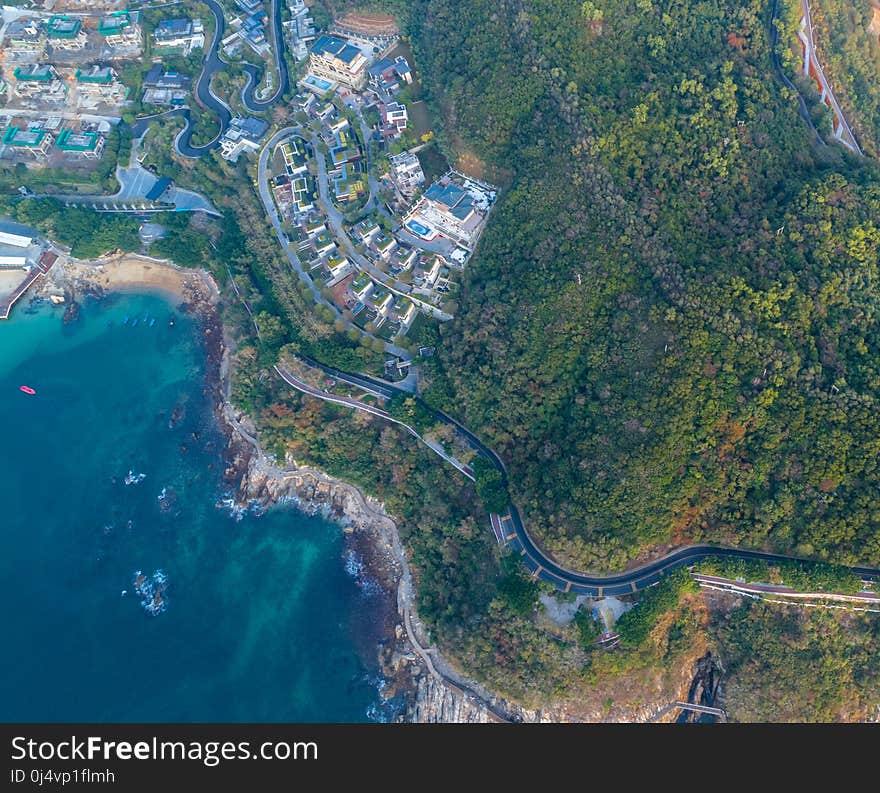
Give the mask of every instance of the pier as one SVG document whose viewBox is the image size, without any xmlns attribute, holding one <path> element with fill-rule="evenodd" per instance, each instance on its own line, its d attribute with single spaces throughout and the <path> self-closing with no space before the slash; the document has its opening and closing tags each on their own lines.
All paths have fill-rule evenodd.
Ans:
<svg viewBox="0 0 880 793">
<path fill-rule="evenodd" d="M 40 256 L 38 260 L 15 290 L 0 303 L 0 319 L 8 319 L 13 307 L 19 299 L 23 296 L 36 280 L 46 274 L 58 258 L 57 254 L 51 251 L 44 251 Z"/>
</svg>

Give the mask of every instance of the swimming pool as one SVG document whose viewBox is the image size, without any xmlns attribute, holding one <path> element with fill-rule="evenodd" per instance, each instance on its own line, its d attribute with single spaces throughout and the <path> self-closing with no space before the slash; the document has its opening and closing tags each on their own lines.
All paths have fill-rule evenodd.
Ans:
<svg viewBox="0 0 880 793">
<path fill-rule="evenodd" d="M 314 75 L 309 74 L 301 81 L 306 85 L 315 88 L 323 92 L 328 90 L 332 87 L 333 83 L 325 79 L 317 77 Z"/>
<path fill-rule="evenodd" d="M 423 238 L 428 238 L 433 236 L 432 229 L 412 219 L 406 222 L 406 227 L 415 234 Z"/>
</svg>

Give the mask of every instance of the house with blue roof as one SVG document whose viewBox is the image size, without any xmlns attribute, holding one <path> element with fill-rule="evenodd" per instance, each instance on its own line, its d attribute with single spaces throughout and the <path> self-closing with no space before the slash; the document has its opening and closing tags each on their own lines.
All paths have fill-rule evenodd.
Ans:
<svg viewBox="0 0 880 793">
<path fill-rule="evenodd" d="M 397 56 L 394 61 L 387 58 L 380 59 L 367 68 L 367 79 L 372 87 L 392 93 L 398 90 L 402 83 L 412 84 L 412 72 L 404 56 Z"/>
</svg>

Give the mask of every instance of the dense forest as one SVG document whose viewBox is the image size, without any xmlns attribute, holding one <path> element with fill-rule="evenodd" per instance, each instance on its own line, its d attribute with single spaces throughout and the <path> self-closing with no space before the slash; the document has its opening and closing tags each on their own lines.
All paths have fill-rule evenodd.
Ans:
<svg viewBox="0 0 880 793">
<path fill-rule="evenodd" d="M 880 524 L 877 517 L 880 360 L 878 277 L 880 182 L 874 161 L 856 159 L 827 146 L 815 148 L 792 95 L 770 65 L 769 4 L 755 0 L 596 0 L 579 4 L 558 0 L 456 3 L 416 2 L 411 26 L 433 103 L 487 161 L 513 168 L 513 175 L 467 272 L 460 321 L 442 326 L 443 342 L 426 376 L 428 400 L 461 415 L 509 463 L 511 493 L 545 547 L 568 565 L 602 571 L 621 568 L 658 545 L 709 540 L 789 551 L 837 561 L 880 562 Z"/>
<path fill-rule="evenodd" d="M 849 721 L 870 715 L 875 718 L 880 696 L 880 656 L 876 651 L 880 635 L 880 622 L 875 615 L 836 613 L 818 609 L 804 609 L 743 600 L 732 608 L 728 605 L 713 612 L 710 630 L 726 667 L 725 702 L 732 719 L 737 721 L 810 722 Z"/>
</svg>

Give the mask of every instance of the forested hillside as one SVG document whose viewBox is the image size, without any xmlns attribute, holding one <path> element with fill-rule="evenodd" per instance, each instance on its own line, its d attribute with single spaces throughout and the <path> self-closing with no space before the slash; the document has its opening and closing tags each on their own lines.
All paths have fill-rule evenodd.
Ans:
<svg viewBox="0 0 880 793">
<path fill-rule="evenodd" d="M 880 155 L 880 4 L 874 0 L 822 0 L 811 5 L 811 13 L 818 36 L 817 44 L 826 70 L 832 82 L 835 93 L 847 113 L 847 119 L 859 138 L 860 143 L 867 152 L 875 157 Z"/>
<path fill-rule="evenodd" d="M 880 522 L 875 504 L 880 487 L 880 329 L 878 323 L 880 186 L 876 164 L 813 148 L 791 93 L 779 82 L 769 58 L 769 4 L 755 0 L 473 0 L 417 0 L 411 15 L 413 34 L 433 103 L 487 162 L 511 169 L 513 176 L 470 266 L 462 297 L 461 321 L 445 325 L 440 357 L 430 372 L 428 398 L 465 418 L 509 463 L 513 497 L 544 546 L 570 565 L 602 571 L 616 569 L 664 544 L 708 540 L 785 550 L 843 561 L 880 562 Z"/>
</svg>

